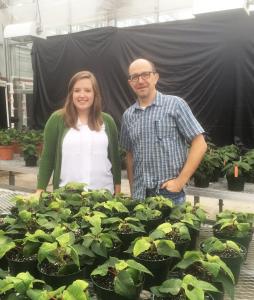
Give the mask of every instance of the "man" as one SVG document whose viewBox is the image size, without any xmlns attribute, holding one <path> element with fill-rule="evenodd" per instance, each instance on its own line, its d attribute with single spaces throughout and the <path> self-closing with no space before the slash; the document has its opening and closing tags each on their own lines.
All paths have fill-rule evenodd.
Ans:
<svg viewBox="0 0 254 300">
<path fill-rule="evenodd" d="M 137 96 L 137 101 L 123 114 L 120 143 L 127 152 L 127 172 L 133 199 L 143 199 L 146 197 L 159 194 L 171 199 L 177 204 L 182 204 L 185 200 L 185 195 L 183 188 L 197 168 L 205 153 L 207 148 L 203 135 L 204 130 L 195 118 L 186 102 L 177 96 L 165 95 L 156 90 L 156 84 L 159 78 L 158 74 L 153 63 L 145 59 L 137 59 L 130 64 L 129 69 L 129 84 Z M 191 145 L 188 153 L 187 144 Z"/>
</svg>

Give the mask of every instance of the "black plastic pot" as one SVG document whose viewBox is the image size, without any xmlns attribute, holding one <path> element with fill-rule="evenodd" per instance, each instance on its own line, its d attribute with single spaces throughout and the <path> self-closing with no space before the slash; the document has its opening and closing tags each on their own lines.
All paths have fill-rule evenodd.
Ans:
<svg viewBox="0 0 254 300">
<path fill-rule="evenodd" d="M 139 232 L 135 232 L 127 233 L 117 232 L 118 237 L 119 237 L 122 242 L 121 253 L 120 251 L 119 255 L 121 259 L 129 258 L 129 254 L 128 253 L 124 253 L 124 251 L 128 249 L 132 241 L 134 241 L 136 238 L 146 234 L 147 233 Z"/>
<path fill-rule="evenodd" d="M 8 264 L 7 260 L 5 256 L 3 256 L 0 260 L 0 268 L 4 270 L 7 270 L 8 268 Z"/>
<path fill-rule="evenodd" d="M 0 299 L 3 300 L 10 300 L 14 299 L 17 300 L 29 300 L 29 298 L 27 296 L 19 294 L 20 293 L 11 292 L 13 293 L 9 293 L 2 295 L 0 295 L 1 297 Z"/>
<path fill-rule="evenodd" d="M 65 285 L 67 286 L 73 283 L 73 281 L 77 280 L 78 279 L 84 279 L 84 269 L 82 269 L 79 271 L 71 274 L 65 275 L 51 275 L 43 273 L 40 268 L 40 265 L 38 265 L 37 268 L 40 275 L 40 278 L 43 280 L 49 285 L 55 289 L 59 288 L 61 286 Z"/>
<path fill-rule="evenodd" d="M 245 182 L 252 183 L 254 183 L 254 173 L 253 172 L 251 173 L 246 175 L 245 180 Z"/>
<path fill-rule="evenodd" d="M 28 258 L 24 258 L 24 260 L 14 259 L 13 259 L 11 255 L 11 251 L 6 254 L 6 257 L 8 264 L 10 274 L 14 276 L 21 272 L 25 272 L 27 271 L 32 275 L 35 277 L 38 277 L 37 263 L 37 259 L 34 257 Z"/>
<path fill-rule="evenodd" d="M 154 286 L 159 285 L 164 281 L 166 280 L 170 269 L 175 265 L 176 258 L 174 257 L 168 257 L 162 260 L 145 260 L 141 258 L 137 257 L 133 257 L 133 259 L 140 263 L 150 270 L 150 271 L 154 276 L 147 274 L 144 275 L 144 288 L 148 291 L 150 287 Z"/>
<path fill-rule="evenodd" d="M 145 228 L 145 230 L 148 234 L 149 233 L 159 226 L 163 221 L 163 217 L 162 216 L 160 217 L 155 219 L 144 221 L 146 220 L 141 220 L 141 223 L 144 224 Z"/>
<path fill-rule="evenodd" d="M 157 209 L 161 211 L 162 215 L 163 218 L 167 218 L 170 214 L 172 209 L 171 208 L 171 207 L 166 206 L 162 206 L 164 207 Z"/>
<path fill-rule="evenodd" d="M 213 172 L 211 178 L 210 176 L 210 181 L 213 182 L 217 182 L 219 179 L 221 173 L 221 169 L 220 168 L 216 168 Z"/>
<path fill-rule="evenodd" d="M 181 258 L 184 254 L 186 250 L 187 251 L 190 248 L 191 240 L 182 240 L 175 242 L 175 246 L 176 250 L 178 250 L 181 256 Z"/>
<path fill-rule="evenodd" d="M 38 158 L 33 156 L 26 158 L 25 161 L 25 166 L 32 166 L 30 167 L 34 166 L 37 166 L 37 162 Z"/>
<path fill-rule="evenodd" d="M 4 213 L 0 213 L 0 230 L 5 230 L 8 226 L 8 224 L 4 223 L 3 224 L 3 219 L 9 214 Z"/>
<path fill-rule="evenodd" d="M 200 176 L 194 175 L 194 183 L 195 187 L 205 188 L 209 186 L 209 184 L 210 178 L 204 175 L 205 176 Z"/>
<path fill-rule="evenodd" d="M 181 300 L 182 298 L 177 299 L 176 296 L 168 297 L 160 297 L 154 296 L 154 298 L 152 299 L 157 300 L 172 300 L 170 299 L 177 300 Z M 205 295 L 205 296 L 204 300 L 214 300 L 214 297 L 211 295 Z"/>
<path fill-rule="evenodd" d="M 113 290 L 107 289 L 102 287 L 97 284 L 95 277 L 91 276 L 92 281 L 95 292 L 97 297 L 96 299 L 99 300 L 128 300 L 128 298 L 127 298 L 115 293 Z M 136 293 L 136 297 L 131 300 L 138 300 L 141 298 L 139 297 L 143 287 L 143 283 L 140 283 L 137 287 Z"/>
<path fill-rule="evenodd" d="M 237 243 L 238 245 L 241 249 L 242 255 L 240 255 L 240 254 L 233 257 L 225 257 L 225 255 L 221 255 L 218 253 L 216 253 L 217 257 L 218 255 L 222 261 L 229 267 L 233 274 L 235 279 L 235 283 L 237 284 L 239 279 L 240 274 L 241 266 L 244 261 L 244 259 L 246 256 L 247 251 L 245 247 L 244 246 Z M 201 243 L 200 245 L 200 249 L 203 253 L 203 246 L 202 248 L 203 243 Z"/>
<path fill-rule="evenodd" d="M 18 239 L 23 239 L 25 237 L 25 233 L 27 232 L 23 231 L 22 233 L 22 230 L 18 230 L 20 231 L 15 233 L 6 232 L 6 235 L 13 239 L 13 240 Z"/>
<path fill-rule="evenodd" d="M 226 179 L 227 177 L 228 190 L 235 191 L 242 191 L 244 190 L 245 178 L 242 176 L 235 177 L 233 176 L 228 176 L 227 174 Z"/>
<path fill-rule="evenodd" d="M 188 225 L 189 232 L 191 239 L 189 245 L 188 250 L 195 250 L 197 247 L 197 242 L 199 235 L 200 231 L 199 230 L 192 227 L 189 227 Z"/>
<path fill-rule="evenodd" d="M 118 246 L 108 251 L 108 257 L 97 256 L 95 259 L 93 264 L 91 265 L 86 265 L 83 270 L 83 272 L 84 278 L 89 279 L 92 271 L 100 265 L 104 263 L 109 257 L 115 257 L 120 258 L 121 256 L 121 250 L 122 244 L 119 244 Z"/>
<path fill-rule="evenodd" d="M 213 227 L 213 235 L 219 239 L 222 240 L 231 240 L 239 244 L 244 246 L 248 252 L 248 248 L 252 237 L 252 231 L 247 235 L 243 237 L 238 237 L 234 236 L 231 234 L 227 234 L 226 232 L 222 232 L 218 229 L 215 227 Z"/>
</svg>

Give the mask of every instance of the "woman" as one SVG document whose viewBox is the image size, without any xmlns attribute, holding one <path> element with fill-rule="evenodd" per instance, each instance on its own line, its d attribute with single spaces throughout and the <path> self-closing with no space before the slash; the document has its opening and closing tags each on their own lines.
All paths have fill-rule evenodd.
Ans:
<svg viewBox="0 0 254 300">
<path fill-rule="evenodd" d="M 40 162 L 37 185 L 37 195 L 45 190 L 53 173 L 53 188 L 55 189 L 70 182 L 79 182 L 88 184 L 87 188 L 92 189 L 107 189 L 114 193 L 120 193 L 121 175 L 120 159 L 118 147 L 118 135 L 115 123 L 111 116 L 105 113 L 101 112 L 101 97 L 98 84 L 94 75 L 88 71 L 82 71 L 75 74 L 69 82 L 67 99 L 64 107 L 51 115 L 46 124 L 44 131 L 44 146 Z"/>
</svg>

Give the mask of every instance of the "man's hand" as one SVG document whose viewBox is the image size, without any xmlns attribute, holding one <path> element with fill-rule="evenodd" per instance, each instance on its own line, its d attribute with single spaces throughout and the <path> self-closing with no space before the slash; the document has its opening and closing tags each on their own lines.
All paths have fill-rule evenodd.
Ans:
<svg viewBox="0 0 254 300">
<path fill-rule="evenodd" d="M 184 186 L 183 182 L 182 184 L 181 181 L 177 178 L 173 179 L 171 179 L 163 183 L 161 186 L 162 189 L 166 189 L 171 192 L 178 192 L 182 191 L 182 190 Z"/>
<path fill-rule="evenodd" d="M 121 193 L 121 185 L 120 184 L 116 184 L 114 187 L 114 193 L 117 194 Z"/>
</svg>

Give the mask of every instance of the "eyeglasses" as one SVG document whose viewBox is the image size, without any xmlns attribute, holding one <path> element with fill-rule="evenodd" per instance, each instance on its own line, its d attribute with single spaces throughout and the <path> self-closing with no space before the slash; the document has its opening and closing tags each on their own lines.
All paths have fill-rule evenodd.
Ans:
<svg viewBox="0 0 254 300">
<path fill-rule="evenodd" d="M 128 77 L 130 81 L 135 82 L 137 82 L 138 81 L 140 77 L 144 80 L 146 80 L 150 78 L 150 74 L 152 74 L 153 72 L 153 74 L 157 72 L 151 71 L 146 71 L 148 72 L 143 72 L 139 74 L 132 74 L 128 76 L 130 77 Z"/>
</svg>

